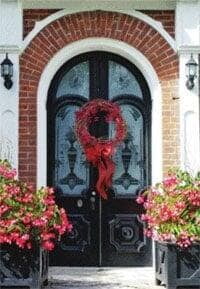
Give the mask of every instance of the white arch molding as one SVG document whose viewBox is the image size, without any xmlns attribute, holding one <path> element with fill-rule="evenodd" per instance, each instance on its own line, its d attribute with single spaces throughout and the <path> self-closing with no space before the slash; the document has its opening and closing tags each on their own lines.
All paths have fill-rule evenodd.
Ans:
<svg viewBox="0 0 200 289">
<path fill-rule="evenodd" d="M 96 11 L 97 9 L 97 8 L 94 2 L 94 8 L 91 4 L 88 8 L 88 5 L 85 6 L 83 0 L 82 6 L 79 5 L 79 7 L 74 6 L 74 8 L 69 10 L 70 9 L 64 9 L 50 15 L 44 19 L 36 22 L 34 27 L 32 31 L 27 35 L 22 44 L 21 51 L 22 52 L 24 51 L 36 35 L 44 28 L 54 21 L 63 17 L 74 13 L 78 13 L 88 11 Z M 158 21 L 157 21 L 145 14 L 141 12 L 134 10 L 130 11 L 122 9 L 116 9 L 118 8 L 113 9 L 113 6 L 109 7 L 108 3 L 102 3 L 101 7 L 102 8 L 98 7 L 98 10 L 101 9 L 104 11 L 107 11 L 120 13 L 128 15 L 138 19 L 146 23 L 156 30 L 168 43 L 174 51 L 177 51 L 177 46 L 175 41 L 163 27 L 162 23 Z"/>
<path fill-rule="evenodd" d="M 117 54 L 125 58 L 137 66 L 145 78 L 149 86 L 152 99 L 152 141 L 151 145 L 152 149 L 151 151 L 152 165 L 152 183 L 159 182 L 162 178 L 162 120 L 161 101 L 162 97 L 161 92 L 161 88 L 158 77 L 153 67 L 146 57 L 143 54 L 133 47 L 121 41 L 105 38 L 88 38 L 82 40 L 76 41 L 68 45 L 55 54 L 43 71 L 40 79 L 37 94 L 37 187 L 45 186 L 47 182 L 47 113 L 46 106 L 49 86 L 55 74 L 62 65 L 73 57 L 83 53 L 94 51 L 105 51 Z"/>
</svg>

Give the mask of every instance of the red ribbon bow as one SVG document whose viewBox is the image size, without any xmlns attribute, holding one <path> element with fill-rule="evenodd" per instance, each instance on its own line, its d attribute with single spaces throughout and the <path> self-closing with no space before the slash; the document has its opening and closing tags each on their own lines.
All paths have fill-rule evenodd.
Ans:
<svg viewBox="0 0 200 289">
<path fill-rule="evenodd" d="M 94 146 L 90 146 L 85 148 L 85 153 L 88 161 L 89 161 L 95 166 L 98 168 L 98 173 L 99 175 L 98 180 L 96 184 L 96 188 L 98 192 L 102 198 L 107 199 L 107 196 L 108 190 L 112 183 L 112 177 L 114 173 L 115 169 L 115 165 L 111 158 L 114 152 L 114 147 L 110 144 L 103 144 L 98 143 Z"/>
<path fill-rule="evenodd" d="M 126 133 L 126 125 L 121 114 L 119 106 L 115 103 L 109 101 L 98 99 L 94 99 L 91 101 L 86 103 L 80 110 L 76 112 L 76 127 L 75 125 L 76 134 L 83 148 L 86 155 L 87 160 L 97 167 L 99 175 L 97 183 L 96 188 L 98 192 L 102 198 L 107 199 L 108 190 L 112 183 L 112 178 L 115 169 L 115 165 L 111 158 L 114 153 L 117 146 L 125 137 Z M 101 113 L 105 113 L 105 121 L 108 123 L 112 121 L 116 124 L 116 133 L 113 139 L 109 140 L 105 140 L 99 139 L 91 135 L 89 131 L 89 126 L 99 120 L 99 114 L 103 114 Z"/>
</svg>

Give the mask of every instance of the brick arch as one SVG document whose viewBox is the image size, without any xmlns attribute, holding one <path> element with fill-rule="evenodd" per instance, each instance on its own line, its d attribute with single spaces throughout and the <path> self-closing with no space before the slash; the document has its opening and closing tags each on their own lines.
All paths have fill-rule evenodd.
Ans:
<svg viewBox="0 0 200 289">
<path fill-rule="evenodd" d="M 178 110 L 179 106 L 176 98 L 177 90 L 178 68 L 178 56 L 163 37 L 149 25 L 133 17 L 119 13 L 109 12 L 98 11 L 94 12 L 87 12 L 74 14 L 65 16 L 51 23 L 40 32 L 32 41 L 21 56 L 20 63 L 20 100 L 19 139 L 19 175 L 22 179 L 36 185 L 36 171 L 37 121 L 36 117 L 37 97 L 37 90 L 40 77 L 45 67 L 55 53 L 68 44 L 72 42 L 90 37 L 105 37 L 123 41 L 139 50 L 151 63 L 157 73 L 162 87 L 163 103 L 163 150 L 164 172 L 170 166 L 177 165 L 179 160 L 179 146 L 178 135 L 179 131 Z"/>
</svg>

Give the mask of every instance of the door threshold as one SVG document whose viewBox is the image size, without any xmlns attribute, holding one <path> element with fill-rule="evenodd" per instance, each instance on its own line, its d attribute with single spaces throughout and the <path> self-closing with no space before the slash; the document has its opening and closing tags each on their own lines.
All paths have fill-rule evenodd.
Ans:
<svg viewBox="0 0 200 289">
<path fill-rule="evenodd" d="M 64 288 L 72 288 L 77 289 L 88 288 L 96 288 L 123 289 L 128 288 L 133 289 L 137 288 L 144 289 L 159 289 L 156 285 L 154 288 L 154 271 L 153 267 L 89 267 L 60 267 L 50 266 L 49 269 L 49 280 L 52 287 L 50 288 L 57 288 L 56 286 Z"/>
<path fill-rule="evenodd" d="M 131 266 L 127 267 L 118 267 L 112 266 L 108 267 L 92 266 L 85 267 L 81 266 L 76 266 L 72 267 L 68 266 L 49 266 L 50 271 L 53 272 L 54 272 L 54 270 L 61 272 L 66 271 L 64 270 L 73 271 L 77 272 L 77 270 L 80 271 L 88 270 L 89 271 L 96 270 L 101 271 L 116 270 L 132 270 L 137 271 L 142 269 L 145 270 L 152 270 L 153 266 L 147 266 L 149 267 L 144 266 L 132 267 Z"/>
</svg>

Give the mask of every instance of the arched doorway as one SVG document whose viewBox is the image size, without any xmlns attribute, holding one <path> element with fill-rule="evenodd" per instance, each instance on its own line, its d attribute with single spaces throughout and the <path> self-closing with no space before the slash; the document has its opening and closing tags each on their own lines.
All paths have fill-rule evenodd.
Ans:
<svg viewBox="0 0 200 289">
<path fill-rule="evenodd" d="M 72 233 L 62 239 L 58 248 L 52 255 L 51 261 L 53 265 L 90 266 L 143 266 L 151 264 L 151 248 L 150 241 L 143 236 L 143 225 L 138 218 L 141 209 L 135 202 L 135 198 L 138 192 L 150 183 L 151 175 L 150 145 L 151 141 L 150 131 L 151 123 L 151 101 L 148 86 L 140 71 L 132 64 L 123 58 L 110 53 L 97 51 L 80 55 L 75 57 L 62 66 L 53 79 L 49 90 L 47 108 L 48 138 L 48 185 L 56 187 L 58 203 L 67 209 L 71 217 L 74 227 Z M 119 147 L 114 160 L 116 164 L 116 170 L 113 180 L 113 186 L 109 200 L 103 201 L 99 198 L 94 189 L 94 185 L 96 181 L 96 172 L 85 161 L 84 155 L 76 139 L 74 132 L 74 114 L 77 109 L 89 100 L 95 98 L 103 98 L 116 102 L 120 105 L 128 127 L 127 137 L 123 144 Z M 99 135 L 111 136 L 114 128 L 100 127 L 98 131 Z"/>
</svg>

